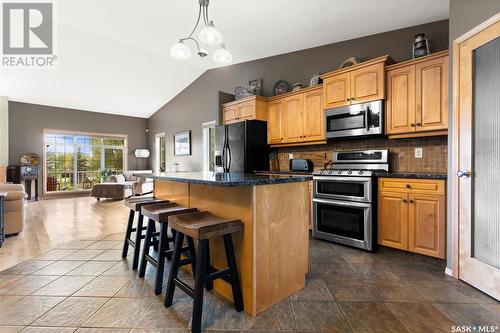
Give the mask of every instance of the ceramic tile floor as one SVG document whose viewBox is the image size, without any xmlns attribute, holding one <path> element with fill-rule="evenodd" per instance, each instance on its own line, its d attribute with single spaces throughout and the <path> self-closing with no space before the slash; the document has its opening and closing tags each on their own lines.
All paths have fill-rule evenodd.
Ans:
<svg viewBox="0 0 500 333">
<path fill-rule="evenodd" d="M 203 318 L 203 328 L 208 331 L 236 331 L 357 332 L 361 333 L 380 332 L 451 332 L 455 325 L 477 325 L 500 326 L 500 303 L 466 284 L 445 275 L 443 261 L 384 248 L 374 254 L 317 240 L 310 239 L 310 269 L 304 289 L 279 303 L 255 318 L 235 311 L 231 305 L 215 293 L 206 293 Z M 17 332 L 89 332 L 182 333 L 189 332 L 192 302 L 182 291 L 177 289 L 173 308 L 167 309 L 163 307 L 163 296 L 153 295 L 153 271 L 149 267 L 145 279 L 139 279 L 131 269 L 130 259 L 121 261 L 122 234 L 114 234 L 97 240 L 73 241 L 32 259 L 0 272 L 0 333 Z"/>
</svg>

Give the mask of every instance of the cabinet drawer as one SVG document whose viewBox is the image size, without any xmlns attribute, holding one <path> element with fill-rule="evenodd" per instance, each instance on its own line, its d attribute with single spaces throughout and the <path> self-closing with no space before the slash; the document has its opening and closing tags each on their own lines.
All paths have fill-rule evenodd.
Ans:
<svg viewBox="0 0 500 333">
<path fill-rule="evenodd" d="M 425 193 L 439 195 L 445 195 L 445 180 L 425 179 L 415 179 L 393 178 L 379 178 L 379 191 L 395 191 L 409 193 Z"/>
</svg>

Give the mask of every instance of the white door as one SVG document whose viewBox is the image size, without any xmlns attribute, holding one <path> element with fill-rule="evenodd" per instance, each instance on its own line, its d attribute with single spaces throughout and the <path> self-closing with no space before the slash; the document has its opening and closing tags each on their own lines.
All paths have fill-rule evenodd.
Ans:
<svg viewBox="0 0 500 333">
<path fill-rule="evenodd" d="M 458 188 L 458 205 L 459 237 L 459 278 L 500 300 L 500 78 L 500 15 L 497 16 L 455 42 L 454 55 L 456 105 L 455 116 L 458 121 L 454 133 L 455 139 L 458 146 L 458 156 L 456 161 Z"/>
</svg>

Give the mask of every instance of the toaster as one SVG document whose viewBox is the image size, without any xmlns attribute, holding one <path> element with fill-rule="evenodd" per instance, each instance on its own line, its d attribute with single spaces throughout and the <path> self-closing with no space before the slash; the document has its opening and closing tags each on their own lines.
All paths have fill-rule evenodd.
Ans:
<svg viewBox="0 0 500 333">
<path fill-rule="evenodd" d="M 293 158 L 289 160 L 289 169 L 290 171 L 311 172 L 313 171 L 313 164 L 311 160 L 307 159 L 297 159 Z"/>
</svg>

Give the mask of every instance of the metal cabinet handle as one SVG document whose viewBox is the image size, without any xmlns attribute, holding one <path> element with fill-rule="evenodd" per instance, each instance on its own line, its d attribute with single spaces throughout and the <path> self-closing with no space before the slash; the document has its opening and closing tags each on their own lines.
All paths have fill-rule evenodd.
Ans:
<svg viewBox="0 0 500 333">
<path fill-rule="evenodd" d="M 418 127 L 422 126 L 421 123 L 416 123 L 417 128 Z"/>
<path fill-rule="evenodd" d="M 458 170 L 457 172 L 457 176 L 461 178 L 469 178 L 471 176 L 471 172 L 468 170 L 464 171 Z"/>
<path fill-rule="evenodd" d="M 355 98 L 353 97 L 351 97 L 351 100 L 355 100 Z"/>
<path fill-rule="evenodd" d="M 407 203 L 408 201 L 405 199 L 402 200 L 403 203 Z"/>
<path fill-rule="evenodd" d="M 414 200 L 409 200 L 409 203 L 412 204 L 414 203 Z"/>
<path fill-rule="evenodd" d="M 410 126 L 412 127 L 414 127 L 417 126 L 413 123 L 412 122 Z"/>
<path fill-rule="evenodd" d="M 406 188 L 410 189 L 411 187 L 411 185 L 410 184 L 406 184 Z"/>
<path fill-rule="evenodd" d="M 348 98 L 347 97 L 346 101 L 350 101 L 352 99 Z"/>
</svg>

